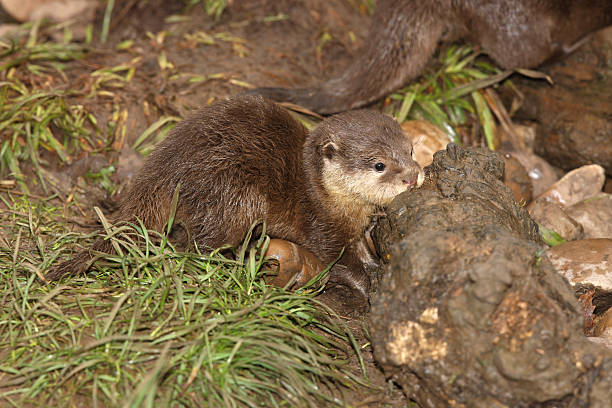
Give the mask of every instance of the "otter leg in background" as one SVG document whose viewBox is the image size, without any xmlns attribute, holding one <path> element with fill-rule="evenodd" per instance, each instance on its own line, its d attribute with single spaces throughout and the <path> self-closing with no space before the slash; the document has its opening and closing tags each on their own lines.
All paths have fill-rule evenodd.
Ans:
<svg viewBox="0 0 612 408">
<path fill-rule="evenodd" d="M 441 7 L 440 2 L 411 1 L 401 0 L 383 0 L 378 2 L 366 43 L 359 56 L 341 76 L 330 80 L 317 87 L 296 89 L 280 88 L 257 88 L 248 93 L 260 94 L 274 100 L 294 103 L 323 114 L 329 114 L 344 111 L 370 103 L 388 94 L 419 74 L 433 53 L 444 32 L 448 17 L 444 15 L 451 7 Z M 398 12 L 399 8 L 411 12 Z"/>
</svg>

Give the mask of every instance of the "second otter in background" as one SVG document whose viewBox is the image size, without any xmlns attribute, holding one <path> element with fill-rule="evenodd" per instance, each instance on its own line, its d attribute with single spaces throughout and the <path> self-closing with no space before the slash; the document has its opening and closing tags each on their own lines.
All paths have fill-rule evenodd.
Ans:
<svg viewBox="0 0 612 408">
<path fill-rule="evenodd" d="M 121 202 L 119 213 L 114 221 L 142 221 L 147 228 L 162 232 L 169 218 L 175 191 L 180 186 L 175 219 L 182 224 L 199 247 L 214 249 L 227 244 L 236 246 L 240 244 L 254 221 L 264 220 L 270 237 L 284 239 L 309 249 L 325 264 L 333 262 L 345 247 L 345 252 L 330 276 L 330 281 L 350 287 L 367 299 L 370 283 L 365 267 L 374 260 L 365 243 L 365 231 L 370 223 L 370 217 L 382 206 L 387 205 L 397 194 L 422 184 L 424 172 L 413 159 L 412 144 L 399 125 L 391 118 L 375 111 L 361 110 L 344 113 L 325 119 L 311 133 L 284 108 L 259 96 L 238 96 L 214 104 L 197 111 L 177 125 L 166 139 L 159 144 L 148 158 Z M 51 270 L 47 276 L 49 280 L 84 272 L 93 258 L 91 250 L 85 250 Z M 105 252 L 112 251 L 111 241 L 100 238 L 90 249 Z"/>
<path fill-rule="evenodd" d="M 384 96 L 406 84 L 420 73 L 434 52 L 439 42 L 466 39 L 479 47 L 504 69 L 534 67 L 555 56 L 571 52 L 587 34 L 612 24 L 612 0 L 378 0 L 371 27 L 360 55 L 343 74 L 320 85 L 307 88 L 290 89 L 286 88 L 258 88 L 249 92 L 263 95 L 277 101 L 291 102 L 323 114 L 330 114 L 363 106 Z"/>
</svg>

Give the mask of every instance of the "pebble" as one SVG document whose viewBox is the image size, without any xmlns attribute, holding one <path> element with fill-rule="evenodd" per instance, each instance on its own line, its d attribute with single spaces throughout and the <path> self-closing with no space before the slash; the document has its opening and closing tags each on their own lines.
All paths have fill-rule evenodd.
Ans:
<svg viewBox="0 0 612 408">
<path fill-rule="evenodd" d="M 596 239 L 587 239 L 563 243 L 547 250 L 547 255 L 550 260 L 557 271 L 567 278 L 569 282 L 572 286 L 578 284 L 589 285 L 589 284 L 606 291 L 612 291 L 612 239 L 600 238 Z"/>
<path fill-rule="evenodd" d="M 601 193 L 569 207 L 565 211 L 568 217 L 574 220 L 581 225 L 584 232 L 584 238 L 612 238 L 612 194 Z"/>
<path fill-rule="evenodd" d="M 447 144 L 451 141 L 449 137 L 444 131 L 434 124 L 420 120 L 411 120 L 401 124 L 403 131 L 410 139 L 413 145 L 417 163 L 423 167 L 432 163 L 433 159 L 433 154 L 438 151 L 446 148 Z"/>
<path fill-rule="evenodd" d="M 594 196 L 601 192 L 605 181 L 605 174 L 603 166 L 595 165 L 586 165 L 573 170 L 569 172 L 553 185 L 545 192 L 533 201 L 527 208 L 529 210 L 541 201 L 554 202 L 559 204 L 564 207 L 568 207 Z"/>
</svg>

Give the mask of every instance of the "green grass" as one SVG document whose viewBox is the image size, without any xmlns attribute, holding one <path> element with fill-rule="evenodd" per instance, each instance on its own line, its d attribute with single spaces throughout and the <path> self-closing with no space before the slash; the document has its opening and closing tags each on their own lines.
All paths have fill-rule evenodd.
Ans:
<svg viewBox="0 0 612 408">
<path fill-rule="evenodd" d="M 227 6 L 227 0 L 183 0 L 186 4 L 187 9 L 188 9 L 198 4 L 202 4 L 205 10 L 207 15 L 214 17 L 215 19 L 219 19 L 221 15 Z"/>
<path fill-rule="evenodd" d="M 497 149 L 496 123 L 490 105 L 492 101 L 485 95 L 485 88 L 491 91 L 491 86 L 502 83 L 513 71 L 502 72 L 489 63 L 478 58 L 478 54 L 468 45 L 460 46 L 452 45 L 443 48 L 440 52 L 433 71 L 425 73 L 420 80 L 390 95 L 392 103 L 387 108 L 401 123 L 408 119 L 422 119 L 435 124 L 444 130 L 455 143 L 461 144 L 461 138 L 458 130 L 479 123 L 488 145 L 493 150 Z"/>
<path fill-rule="evenodd" d="M 40 91 L 30 88 L 16 78 L 6 78 L 0 85 L 0 177 L 12 176 L 19 182 L 23 191 L 28 191 L 21 168 L 23 162 L 30 162 L 45 192 L 46 186 L 41 165 L 47 164 L 41 159 L 40 150 L 43 149 L 55 153 L 61 162 L 70 163 L 72 153 L 84 150 L 92 151 L 96 148 L 91 136 L 91 129 L 96 123 L 94 118 L 80 105 L 69 105 L 65 98 L 75 92 L 69 91 Z"/>
<path fill-rule="evenodd" d="M 0 178 L 12 177 L 17 180 L 23 192 L 30 191 L 24 179 L 22 166 L 25 162 L 29 163 L 41 184 L 43 191 L 47 191 L 44 174 L 42 169 L 46 163 L 41 157 L 41 150 L 54 152 L 62 163 L 71 162 L 71 154 L 84 150 L 92 151 L 96 147 L 91 138 L 92 130 L 96 128 L 96 119 L 81 105 L 72 105 L 67 102 L 68 98 L 79 95 L 79 91 L 62 89 L 53 83 L 66 81 L 65 69 L 68 62 L 83 58 L 85 51 L 83 46 L 70 42 L 70 35 L 65 31 L 65 42 L 38 42 L 39 28 L 38 22 L 31 27 L 29 38 L 21 41 L 0 41 Z"/>
<path fill-rule="evenodd" d="M 63 34 L 63 40 L 59 42 L 48 41 L 40 42 L 41 20 L 33 23 L 27 23 L 21 26 L 29 31 L 28 36 L 17 40 L 0 39 L 0 72 L 5 73 L 12 68 L 23 67 L 32 74 L 37 76 L 49 73 L 63 74 L 65 63 L 83 58 L 87 50 L 86 46 L 72 41 L 72 33 L 67 27 L 57 26 L 47 27 L 51 31 Z"/>
<path fill-rule="evenodd" d="M 66 27 L 48 26 L 41 28 L 39 22 L 30 25 L 29 37 L 10 41 L 0 40 L 0 180 L 10 178 L 16 180 L 21 190 L 28 194 L 35 180 L 26 177 L 34 173 L 43 192 L 48 193 L 48 182 L 45 169 L 56 162 L 61 166 L 71 164 L 73 160 L 87 153 L 95 153 L 107 150 L 121 150 L 126 140 L 127 108 L 116 103 L 106 119 L 100 118 L 106 125 L 106 129 L 100 129 L 97 118 L 84 104 L 106 98 L 113 101 L 134 76 L 136 59 L 124 64 L 88 71 L 79 65 L 76 73 L 83 73 L 78 89 L 73 86 L 75 62 L 94 52 L 90 46 L 74 42 L 70 31 Z M 101 183 L 108 192 L 115 190 L 108 177 L 110 167 L 105 174 L 90 175 Z M 61 42 L 41 41 L 40 37 L 53 33 L 57 34 L 59 29 L 64 38 Z"/>
<path fill-rule="evenodd" d="M 173 116 L 163 116 L 142 132 L 136 139 L 131 147 L 144 156 L 146 156 L 154 149 L 155 145 L 165 138 L 173 128 L 175 124 L 181 120 L 181 118 Z"/>
<path fill-rule="evenodd" d="M 71 232 L 60 222 L 62 211 L 44 200 L 36 203 L 3 194 L 3 203 L 10 208 L 0 218 L 4 242 L 0 250 L 0 406 L 68 406 L 77 402 L 100 407 L 123 406 L 179 407 L 184 406 L 236 407 L 247 406 L 304 406 L 341 405 L 341 390 L 362 381 L 345 365 L 355 347 L 349 332 L 314 298 L 318 290 L 314 287 L 291 292 L 267 285 L 263 279 L 269 271 L 261 255 L 269 241 L 264 235 L 254 249 L 238 251 L 235 259 L 226 258 L 216 251 L 209 255 L 176 252 L 164 236 L 144 229 L 138 225 L 122 225 L 113 230 L 113 238 L 123 254 L 104 256 L 95 274 L 49 285 L 41 283 L 40 277 L 48 267 L 78 241 L 82 243 L 93 240 L 93 236 Z"/>
<path fill-rule="evenodd" d="M 553 247 L 564 243 L 567 241 L 562 236 L 555 231 L 551 230 L 538 223 L 539 233 L 543 240 L 547 245 Z"/>
</svg>

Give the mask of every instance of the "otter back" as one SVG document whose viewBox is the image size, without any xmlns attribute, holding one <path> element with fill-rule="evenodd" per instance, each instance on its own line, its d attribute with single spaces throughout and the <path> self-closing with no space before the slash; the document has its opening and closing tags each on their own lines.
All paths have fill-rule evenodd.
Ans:
<svg viewBox="0 0 612 408">
<path fill-rule="evenodd" d="M 242 98 L 222 102 L 195 112 L 176 126 L 168 137 L 152 152 L 121 205 L 119 219 L 141 218 L 150 229 L 162 230 L 169 216 L 170 204 L 176 186 L 180 183 L 179 198 L 176 217 L 187 225 L 193 239 L 200 244 L 213 248 L 226 244 L 239 245 L 254 220 L 266 220 L 270 233 L 282 232 L 289 239 L 301 234 L 309 203 L 300 193 L 306 189 L 301 160 L 301 149 L 307 137 L 307 130 L 278 105 L 254 98 Z"/>
</svg>

